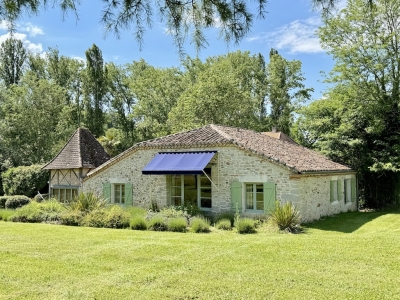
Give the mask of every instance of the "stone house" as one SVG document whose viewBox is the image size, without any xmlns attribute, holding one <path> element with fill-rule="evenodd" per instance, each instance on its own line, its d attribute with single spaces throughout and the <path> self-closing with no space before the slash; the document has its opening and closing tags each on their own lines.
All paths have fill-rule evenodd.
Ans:
<svg viewBox="0 0 400 300">
<path fill-rule="evenodd" d="M 83 179 L 89 171 L 91 171 L 110 159 L 110 157 L 88 129 L 82 128 L 78 128 L 58 154 L 48 163 L 42 168 L 50 171 L 49 188 L 49 196 L 56 198 L 61 202 L 67 202 L 77 195 Z"/>
<path fill-rule="evenodd" d="M 83 179 L 81 185 L 82 192 L 93 191 L 103 195 L 113 203 L 140 206 L 147 208 L 155 201 L 159 207 L 171 205 L 196 205 L 205 212 L 212 213 L 238 209 L 243 215 L 256 216 L 267 214 L 273 209 L 276 200 L 282 202 L 291 202 L 300 210 L 303 221 L 311 221 L 324 216 L 357 209 L 356 172 L 344 165 L 331 161 L 319 153 L 303 147 L 291 141 L 246 129 L 215 125 L 208 125 L 200 128 L 138 143 L 127 150 L 96 168 L 89 171 Z"/>
</svg>

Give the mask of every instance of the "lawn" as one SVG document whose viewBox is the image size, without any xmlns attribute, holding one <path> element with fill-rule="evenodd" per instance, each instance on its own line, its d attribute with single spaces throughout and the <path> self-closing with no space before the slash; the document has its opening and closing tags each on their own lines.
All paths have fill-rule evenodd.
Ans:
<svg viewBox="0 0 400 300">
<path fill-rule="evenodd" d="M 282 234 L 262 229 L 255 235 L 242 235 L 232 232 L 216 231 L 206 234 L 141 231 L 71 227 L 43 224 L 29 224 L 0 222 L 0 299 L 400 299 L 400 214 L 393 212 L 361 212 L 338 215 L 309 225 L 305 233 L 296 235 Z"/>
</svg>

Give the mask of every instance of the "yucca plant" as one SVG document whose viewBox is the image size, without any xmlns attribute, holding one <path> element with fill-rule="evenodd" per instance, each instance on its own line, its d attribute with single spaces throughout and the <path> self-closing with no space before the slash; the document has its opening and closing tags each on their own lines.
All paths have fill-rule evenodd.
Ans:
<svg viewBox="0 0 400 300">
<path fill-rule="evenodd" d="M 86 214 L 92 211 L 106 207 L 108 203 L 107 199 L 104 198 L 95 194 L 96 193 L 90 192 L 84 193 L 82 192 L 69 203 L 68 202 L 67 208 L 72 211 L 79 211 L 85 214 Z"/>
<path fill-rule="evenodd" d="M 300 225 L 300 214 L 296 207 L 289 202 L 284 203 L 286 204 L 281 205 L 279 201 L 276 201 L 275 208 L 271 214 L 271 219 L 272 223 L 276 225 L 280 230 L 285 231 L 292 233 L 298 232 L 301 230 Z"/>
</svg>

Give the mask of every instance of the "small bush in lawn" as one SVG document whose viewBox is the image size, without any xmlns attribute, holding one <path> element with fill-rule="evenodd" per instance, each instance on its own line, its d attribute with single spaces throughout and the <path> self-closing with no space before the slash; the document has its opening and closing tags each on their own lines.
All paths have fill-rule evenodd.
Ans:
<svg viewBox="0 0 400 300">
<path fill-rule="evenodd" d="M 182 218 L 175 218 L 169 219 L 168 224 L 168 229 L 169 231 L 178 232 L 186 232 L 187 224 L 187 222 L 185 218 L 181 217 Z"/>
<path fill-rule="evenodd" d="M 21 207 L 30 203 L 30 198 L 29 198 L 26 196 L 20 195 L 22 196 L 7 196 L 7 199 L 5 203 L 5 208 L 8 209 L 15 209 Z"/>
<path fill-rule="evenodd" d="M 16 222 L 38 223 L 42 222 L 43 221 L 42 216 L 43 215 L 39 207 L 39 204 L 35 202 L 32 202 L 27 205 L 16 210 L 14 215 L 10 216 L 8 219 L 9 221 Z"/>
<path fill-rule="evenodd" d="M 140 216 L 144 217 L 146 213 L 146 211 L 145 209 L 141 207 L 132 206 L 130 207 L 124 207 L 124 210 L 128 212 L 130 214 L 131 218 L 138 216 Z"/>
<path fill-rule="evenodd" d="M 138 215 L 134 217 L 130 220 L 130 228 L 133 230 L 147 230 L 147 223 L 143 216 L 140 216 Z"/>
<path fill-rule="evenodd" d="M 60 215 L 60 222 L 62 225 L 73 226 L 80 226 L 83 220 L 83 213 L 79 211 L 67 211 Z"/>
<path fill-rule="evenodd" d="M 149 230 L 160 231 L 166 231 L 168 228 L 167 223 L 166 225 L 164 217 L 155 215 L 157 216 L 152 217 L 149 222 L 149 226 L 148 228 Z"/>
<path fill-rule="evenodd" d="M 107 216 L 107 212 L 103 209 L 95 209 L 97 210 L 93 210 L 84 216 L 82 222 L 82 226 L 100 228 L 104 227 L 106 220 Z"/>
<path fill-rule="evenodd" d="M 11 216 L 15 214 L 15 211 L 13 210 L 0 209 L 0 220 L 7 221 Z"/>
<path fill-rule="evenodd" d="M 129 222 L 130 216 L 128 212 L 126 212 L 120 207 L 116 205 L 116 206 L 111 207 L 111 209 L 107 211 L 107 216 L 105 222 L 104 227 L 109 228 L 115 228 L 120 229 L 129 227 Z"/>
<path fill-rule="evenodd" d="M 299 212 L 295 206 L 288 202 L 282 205 L 281 205 L 279 201 L 276 201 L 275 209 L 272 212 L 270 218 L 271 222 L 277 226 L 280 230 L 293 233 L 301 231 L 300 222 L 300 216 Z"/>
<path fill-rule="evenodd" d="M 216 228 L 218 229 L 225 230 L 230 230 L 232 229 L 231 222 L 229 219 L 223 219 L 219 220 L 216 224 Z"/>
<path fill-rule="evenodd" d="M 201 217 L 196 217 L 192 219 L 191 224 L 191 230 L 196 233 L 205 233 L 210 231 L 210 223 L 208 219 Z"/>
<path fill-rule="evenodd" d="M 235 227 L 237 228 L 238 233 L 243 234 L 249 234 L 254 233 L 256 232 L 255 227 L 255 222 L 253 219 L 247 218 L 241 218 L 235 223 Z"/>
<path fill-rule="evenodd" d="M 223 211 L 225 212 L 221 212 L 216 215 L 214 221 L 216 223 L 218 223 L 220 220 L 227 219 L 230 221 L 232 227 L 234 226 L 235 214 L 233 212 L 229 211 Z"/>
</svg>

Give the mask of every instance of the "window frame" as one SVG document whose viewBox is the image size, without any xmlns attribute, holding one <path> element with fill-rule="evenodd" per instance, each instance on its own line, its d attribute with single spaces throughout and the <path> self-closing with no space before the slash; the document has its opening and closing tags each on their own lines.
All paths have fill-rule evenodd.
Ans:
<svg viewBox="0 0 400 300">
<path fill-rule="evenodd" d="M 344 181 L 344 202 L 345 204 L 353 202 L 352 201 L 352 179 L 350 178 L 345 178 Z"/>
<path fill-rule="evenodd" d="M 55 197 L 61 203 L 69 203 L 74 197 L 78 196 L 79 188 L 80 187 L 74 186 L 52 186 L 51 189 L 50 194 L 51 192 L 51 197 Z M 68 194 L 69 194 L 69 198 L 67 197 L 67 191 L 71 191 Z M 61 193 L 63 190 L 63 198 L 61 198 Z M 54 192 L 56 190 L 58 191 L 56 196 Z M 74 196 L 74 192 L 75 190 L 75 194 Z"/>
<path fill-rule="evenodd" d="M 243 182 L 244 188 L 244 195 L 243 199 L 244 203 L 243 202 L 244 211 L 247 212 L 260 213 L 264 213 L 265 209 L 265 205 L 264 201 L 265 197 L 264 192 L 265 194 L 264 187 L 264 183 L 262 182 Z M 247 187 L 249 186 L 252 185 L 252 203 L 254 208 L 252 209 L 246 208 L 248 207 L 247 198 Z M 257 209 L 257 202 L 261 202 L 263 207 L 261 210 Z M 257 194 L 261 194 L 262 196 L 262 201 L 257 201 Z M 258 192 L 257 192 L 257 186 L 261 186 L 262 193 Z"/>
<path fill-rule="evenodd" d="M 169 181 L 169 201 L 170 205 L 175 206 L 185 206 L 185 176 L 195 176 L 196 184 L 196 203 L 198 208 L 203 211 L 212 211 L 212 196 L 213 190 L 211 181 L 203 174 L 198 175 L 188 174 L 171 175 Z M 211 197 L 201 197 L 201 192 L 203 188 L 211 189 Z M 210 207 L 201 207 L 202 199 L 206 199 L 209 198 L 211 205 Z M 212 168 L 207 166 L 204 170 L 209 177 L 211 178 Z M 205 179 L 206 177 L 210 185 L 204 186 L 201 185 L 201 179 Z M 180 188 L 180 196 L 176 195 L 172 192 L 174 188 Z M 180 185 L 174 185 L 173 182 L 175 177 L 176 179 L 179 175 L 180 181 Z M 180 205 L 176 205 L 176 199 L 180 199 Z M 206 169 L 209 169 L 208 175 Z"/>
<path fill-rule="evenodd" d="M 112 199 L 111 199 L 113 204 L 124 205 L 125 205 L 126 201 L 125 188 L 126 190 L 125 183 L 113 183 L 111 186 Z M 119 201 L 117 202 L 116 203 L 117 195 L 117 186 L 119 190 L 119 193 L 118 197 Z"/>
</svg>

